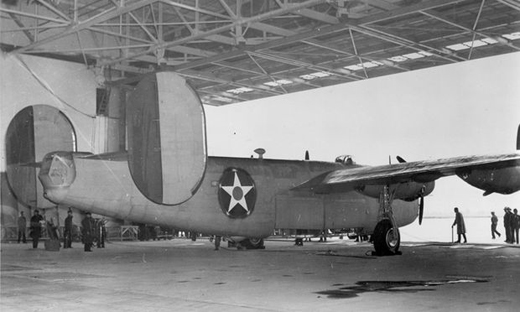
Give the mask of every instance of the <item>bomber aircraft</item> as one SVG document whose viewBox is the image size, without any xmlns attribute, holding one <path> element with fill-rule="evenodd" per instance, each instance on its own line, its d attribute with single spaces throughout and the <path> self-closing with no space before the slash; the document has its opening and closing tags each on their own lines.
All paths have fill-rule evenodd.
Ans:
<svg viewBox="0 0 520 312">
<path fill-rule="evenodd" d="M 115 153 L 95 155 L 88 153 L 57 151 L 47 154 L 42 161 L 39 178 L 44 188 L 44 196 L 52 202 L 107 216 L 131 221 L 223 236 L 244 246 L 263 247 L 263 239 L 273 234 L 274 229 L 296 229 L 317 230 L 353 228 L 365 228 L 372 237 L 376 255 L 390 255 L 399 254 L 400 241 L 399 228 L 422 218 L 424 197 L 433 191 L 435 179 L 451 175 L 457 175 L 471 185 L 483 190 L 485 195 L 492 193 L 510 194 L 520 190 L 520 153 L 488 156 L 473 156 L 414 162 L 406 162 L 400 158 L 399 163 L 377 166 L 360 166 L 347 156 L 338 157 L 335 162 L 300 160 L 278 160 L 261 157 L 249 158 L 208 157 L 206 145 L 205 115 L 200 99 L 183 78 L 171 72 L 160 72 L 142 79 L 135 88 L 126 106 L 127 151 Z"/>
</svg>

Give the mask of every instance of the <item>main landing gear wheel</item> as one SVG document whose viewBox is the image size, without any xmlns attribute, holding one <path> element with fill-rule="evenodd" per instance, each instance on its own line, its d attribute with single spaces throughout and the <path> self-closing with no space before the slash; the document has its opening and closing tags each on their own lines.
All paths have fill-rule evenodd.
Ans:
<svg viewBox="0 0 520 312">
<path fill-rule="evenodd" d="M 388 219 L 384 219 L 377 224 L 373 234 L 374 238 L 373 240 L 374 242 L 375 254 L 379 256 L 392 255 L 400 255 L 399 249 L 400 245 L 400 236 L 399 229 L 392 226 L 392 222 Z"/>
<path fill-rule="evenodd" d="M 264 242 L 264 240 L 260 238 L 249 238 L 240 242 L 237 248 L 242 249 L 265 249 Z"/>
</svg>

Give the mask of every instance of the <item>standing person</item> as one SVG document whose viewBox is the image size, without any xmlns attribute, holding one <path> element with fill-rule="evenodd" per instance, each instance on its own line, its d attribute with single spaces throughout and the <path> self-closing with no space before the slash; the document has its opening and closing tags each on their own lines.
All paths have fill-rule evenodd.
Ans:
<svg viewBox="0 0 520 312">
<path fill-rule="evenodd" d="M 33 247 L 34 249 L 38 248 L 38 245 L 39 239 L 41 235 L 41 222 L 44 218 L 39 214 L 39 210 L 35 208 L 34 215 L 31 217 L 30 222 L 30 231 L 31 229 L 30 235 L 32 238 L 33 243 Z"/>
<path fill-rule="evenodd" d="M 506 234 L 506 238 L 505 242 L 507 243 L 511 243 L 512 241 L 511 217 L 512 215 L 511 210 L 509 207 L 505 207 L 504 210 L 505 211 L 504 218 L 504 226 Z"/>
<path fill-rule="evenodd" d="M 492 239 L 496 239 L 495 234 L 497 234 L 499 238 L 501 235 L 497 230 L 498 218 L 495 214 L 494 212 L 491 212 L 492 217 L 491 218 L 491 227 Z"/>
<path fill-rule="evenodd" d="M 106 225 L 107 221 L 104 217 L 102 219 L 98 221 L 97 233 L 98 237 L 97 244 L 97 248 L 105 248 L 106 229 Z M 155 231 L 155 229 L 152 230 Z"/>
<path fill-rule="evenodd" d="M 511 219 L 511 224 L 512 238 L 511 243 L 514 243 L 519 244 L 519 234 L 520 220 L 520 216 L 518 215 L 518 211 L 515 207 Z"/>
<path fill-rule="evenodd" d="M 20 212 L 20 215 L 17 222 L 18 228 L 18 244 L 22 240 L 25 245 L 26 242 L 26 229 L 27 225 L 26 223 L 26 219 L 24 215 L 24 211 Z"/>
<path fill-rule="evenodd" d="M 71 244 L 72 244 L 73 219 L 73 214 L 71 209 L 69 208 L 67 215 L 65 219 L 64 236 L 64 248 L 72 248 Z"/>
<path fill-rule="evenodd" d="M 456 207 L 455 206 L 454 211 L 456 216 L 454 222 L 452 226 L 453 228 L 456 224 L 457 225 L 457 229 L 458 239 L 455 243 L 460 243 L 461 241 L 461 235 L 462 235 L 464 239 L 464 243 L 468 242 L 467 241 L 465 233 L 466 233 L 465 225 L 463 215 L 458 211 L 460 210 Z"/>
<path fill-rule="evenodd" d="M 214 242 L 215 246 L 215 250 L 219 250 L 221 241 L 221 236 L 215 235 L 215 240 Z"/>
<path fill-rule="evenodd" d="M 91 252 L 94 231 L 93 224 L 90 212 L 87 212 L 85 218 L 81 221 L 82 227 L 82 231 L 84 247 L 84 251 L 87 252 Z"/>
</svg>

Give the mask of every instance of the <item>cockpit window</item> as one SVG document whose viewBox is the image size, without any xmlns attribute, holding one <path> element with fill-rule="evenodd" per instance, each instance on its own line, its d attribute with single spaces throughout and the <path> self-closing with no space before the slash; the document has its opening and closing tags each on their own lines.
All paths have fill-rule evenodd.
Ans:
<svg viewBox="0 0 520 312">
<path fill-rule="evenodd" d="M 348 155 L 340 155 L 342 156 L 338 156 L 335 160 L 336 163 L 341 163 L 345 165 L 353 165 L 354 163 L 352 156 Z"/>
</svg>

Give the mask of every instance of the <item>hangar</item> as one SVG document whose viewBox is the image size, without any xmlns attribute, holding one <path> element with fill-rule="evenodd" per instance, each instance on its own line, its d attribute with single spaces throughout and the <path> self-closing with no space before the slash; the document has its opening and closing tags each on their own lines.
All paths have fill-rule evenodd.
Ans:
<svg viewBox="0 0 520 312">
<path fill-rule="evenodd" d="M 446 0 L 284 1 L 151 1 L 83 1 L 79 0 L 15 1 L 3 0 L 0 8 L 2 57 L 1 112 L 2 238 L 9 236 L 8 229 L 16 226 L 17 212 L 37 207 L 48 208 L 53 206 L 43 198 L 41 188 L 32 169 L 22 172 L 23 179 L 9 187 L 5 177 L 10 164 L 39 161 L 49 150 L 66 149 L 102 153 L 125 149 L 125 133 L 119 121 L 124 111 L 125 95 L 143 75 L 163 70 L 171 70 L 180 74 L 195 88 L 204 104 L 219 106 L 448 64 L 519 51 L 520 33 L 520 4 L 513 0 L 461 1 Z M 7 146 L 18 146 L 16 140 L 7 140 L 10 126 L 16 132 L 32 132 L 25 137 L 32 143 L 29 149 L 13 155 Z M 70 128 L 65 145 L 55 146 L 53 140 L 45 140 L 34 133 L 62 133 L 63 127 Z M 14 197 L 12 187 L 22 189 L 21 196 Z"/>
<path fill-rule="evenodd" d="M 4 0 L 0 9 L 2 25 L 2 50 L 18 55 L 39 56 L 81 63 L 93 70 L 106 85 L 132 84 L 136 76 L 163 68 L 171 69 L 188 79 L 206 105 L 222 105 L 425 68 L 518 51 L 520 3 L 510 0 L 429 0 L 379 0 L 333 1 L 317 0 L 295 1 L 281 0 L 159 1 L 155 0 L 127 1 L 102 0 L 98 1 L 69 0 L 15 1 Z"/>
</svg>

